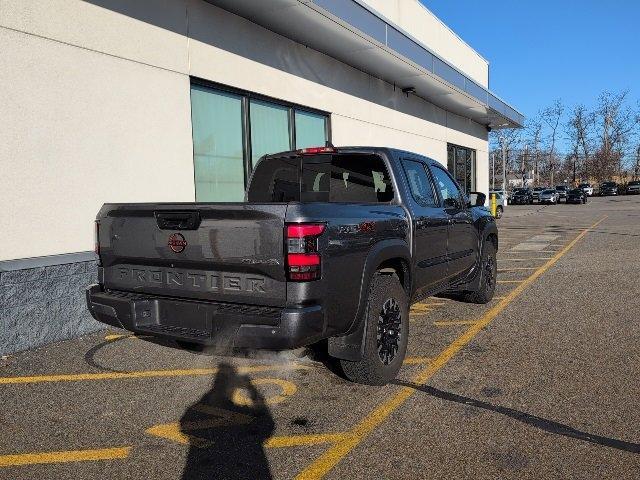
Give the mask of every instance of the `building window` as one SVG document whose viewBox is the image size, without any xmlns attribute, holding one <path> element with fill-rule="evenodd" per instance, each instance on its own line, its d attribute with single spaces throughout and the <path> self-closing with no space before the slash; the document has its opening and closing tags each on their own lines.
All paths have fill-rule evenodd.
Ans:
<svg viewBox="0 0 640 480">
<path fill-rule="evenodd" d="M 289 121 L 289 108 L 276 104 L 250 99 L 250 111 L 249 115 L 250 119 L 251 145 L 251 169 L 255 166 L 260 157 L 266 154 L 289 150 L 291 147 Z"/>
<path fill-rule="evenodd" d="M 471 149 L 459 146 L 448 144 L 447 149 L 447 167 L 449 171 L 461 187 L 463 191 L 467 192 L 475 191 L 476 185 L 476 151 Z"/>
<path fill-rule="evenodd" d="M 244 197 L 244 187 L 245 175 L 243 159 L 242 104 L 242 97 L 224 92 L 213 92 L 194 84 L 191 93 L 195 188 L 197 201 L 242 201 Z"/>
<path fill-rule="evenodd" d="M 299 110 L 295 110 L 295 125 L 296 147 L 298 149 L 315 146 L 319 146 L 323 145 L 327 138 L 326 126 L 327 116 Z"/>
<path fill-rule="evenodd" d="M 195 189 L 197 202 L 242 201 L 247 180 L 256 164 L 262 155 L 311 146 L 324 146 L 329 140 L 329 115 L 323 112 L 315 111 L 300 106 L 277 101 L 255 94 L 219 86 L 212 86 L 195 80 L 191 87 L 191 96 Z"/>
</svg>

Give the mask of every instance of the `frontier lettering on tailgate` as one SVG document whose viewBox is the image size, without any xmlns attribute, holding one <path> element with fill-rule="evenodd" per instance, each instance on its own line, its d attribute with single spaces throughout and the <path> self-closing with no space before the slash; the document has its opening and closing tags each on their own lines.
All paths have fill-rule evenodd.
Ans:
<svg viewBox="0 0 640 480">
<path fill-rule="evenodd" d="M 118 279 L 140 285 L 166 285 L 170 287 L 183 287 L 189 290 L 216 291 L 228 291 L 266 293 L 265 286 L 265 278 L 247 275 L 212 272 L 196 272 L 165 270 L 150 270 L 141 268 L 119 267 L 118 272 Z"/>
</svg>

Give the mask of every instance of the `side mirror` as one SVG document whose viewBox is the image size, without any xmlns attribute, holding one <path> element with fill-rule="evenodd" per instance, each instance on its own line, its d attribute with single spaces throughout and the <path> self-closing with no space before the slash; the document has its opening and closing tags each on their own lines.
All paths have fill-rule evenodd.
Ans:
<svg viewBox="0 0 640 480">
<path fill-rule="evenodd" d="M 448 209 L 460 209 L 460 202 L 458 199 L 454 198 L 446 198 L 443 203 L 445 208 Z"/>
<path fill-rule="evenodd" d="M 485 194 L 481 192 L 470 192 L 469 195 L 469 204 L 468 202 L 469 207 L 484 206 L 486 202 L 486 194 Z"/>
</svg>

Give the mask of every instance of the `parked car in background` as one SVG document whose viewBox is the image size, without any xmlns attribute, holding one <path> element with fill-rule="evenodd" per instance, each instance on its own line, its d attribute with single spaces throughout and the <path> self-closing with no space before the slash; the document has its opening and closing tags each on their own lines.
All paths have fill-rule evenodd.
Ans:
<svg viewBox="0 0 640 480">
<path fill-rule="evenodd" d="M 532 193 L 534 200 L 539 200 L 539 196 L 541 192 L 545 190 L 546 187 L 534 187 Z"/>
<path fill-rule="evenodd" d="M 599 191 L 599 195 L 602 196 L 607 196 L 618 195 L 619 191 L 618 190 L 618 184 L 614 182 L 603 182 L 600 186 Z"/>
<path fill-rule="evenodd" d="M 587 193 L 583 189 L 579 188 L 571 189 L 567 194 L 566 201 L 567 204 L 572 203 L 579 204 L 583 204 L 587 203 L 588 197 Z"/>
<path fill-rule="evenodd" d="M 531 190 L 527 188 L 522 188 L 514 190 L 511 202 L 513 204 L 519 204 L 526 205 L 533 204 L 534 198 L 533 200 L 533 195 Z"/>
<path fill-rule="evenodd" d="M 582 189 L 588 196 L 592 196 L 594 192 L 593 191 L 593 186 L 589 183 L 582 183 L 578 185 L 578 188 Z"/>
<path fill-rule="evenodd" d="M 559 199 L 560 200 L 566 200 L 568 192 L 570 188 L 564 185 L 560 185 L 555 187 L 556 192 L 558 193 Z"/>
<path fill-rule="evenodd" d="M 559 195 L 557 191 L 554 189 L 547 189 L 542 191 L 539 195 L 539 202 L 542 203 L 557 204 L 559 199 Z"/>
<path fill-rule="evenodd" d="M 640 194 L 640 181 L 632 181 L 627 184 L 626 190 L 626 194 L 630 195 L 633 194 Z"/>
<path fill-rule="evenodd" d="M 503 190 L 504 189 L 491 189 L 489 193 L 493 193 L 500 194 L 503 198 L 506 206 L 511 200 L 511 192 Z"/>
</svg>

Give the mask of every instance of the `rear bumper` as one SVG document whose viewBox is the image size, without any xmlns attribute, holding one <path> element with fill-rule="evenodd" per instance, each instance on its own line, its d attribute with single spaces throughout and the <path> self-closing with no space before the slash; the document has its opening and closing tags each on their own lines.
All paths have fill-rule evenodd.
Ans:
<svg viewBox="0 0 640 480">
<path fill-rule="evenodd" d="M 314 343 L 326 337 L 326 324 L 322 307 L 318 305 L 296 308 L 280 308 L 195 301 L 121 292 L 103 291 L 100 285 L 90 285 L 86 291 L 87 306 L 93 318 L 103 323 L 137 333 L 192 342 L 217 347 L 221 350 L 237 349 L 267 349 L 274 350 L 293 349 Z"/>
</svg>

